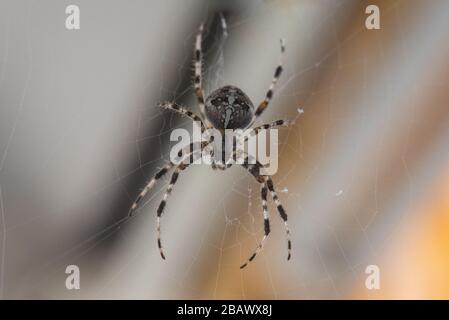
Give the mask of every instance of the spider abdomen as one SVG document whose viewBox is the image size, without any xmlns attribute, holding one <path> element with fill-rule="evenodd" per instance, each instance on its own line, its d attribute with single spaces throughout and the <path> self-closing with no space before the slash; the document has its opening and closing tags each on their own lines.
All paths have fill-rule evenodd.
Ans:
<svg viewBox="0 0 449 320">
<path fill-rule="evenodd" d="M 205 112 L 208 119 L 216 129 L 244 129 L 251 123 L 254 113 L 254 107 L 248 96 L 240 89 L 234 86 L 225 86 L 218 89 L 211 93 L 206 100 L 205 107 Z"/>
</svg>

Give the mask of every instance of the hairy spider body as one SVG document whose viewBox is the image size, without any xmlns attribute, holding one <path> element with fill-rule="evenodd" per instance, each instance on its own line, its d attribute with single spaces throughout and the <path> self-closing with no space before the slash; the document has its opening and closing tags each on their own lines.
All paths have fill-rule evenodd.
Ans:
<svg viewBox="0 0 449 320">
<path fill-rule="evenodd" d="M 238 87 L 228 85 L 215 90 L 205 99 L 202 84 L 202 49 L 201 49 L 203 25 L 201 25 L 196 37 L 194 52 L 194 89 L 201 116 L 196 115 L 192 112 L 172 102 L 167 102 L 160 105 L 161 107 L 186 116 L 195 121 L 200 122 L 202 132 L 209 128 L 213 128 L 222 131 L 226 129 L 245 129 L 251 126 L 267 107 L 273 96 L 274 88 L 283 70 L 281 60 L 275 70 L 273 78 L 265 97 L 256 109 L 248 96 Z M 291 248 L 290 233 L 287 222 L 288 217 L 275 190 L 271 177 L 262 175 L 260 170 L 263 166 L 258 162 L 248 162 L 249 155 L 245 154 L 245 161 L 241 166 L 251 174 L 261 186 L 261 198 L 263 213 L 263 224 L 264 236 L 252 254 L 240 268 L 246 267 L 262 249 L 264 243 L 270 232 L 270 225 L 267 201 L 268 193 L 273 200 L 280 217 L 284 222 L 287 240 L 288 260 L 291 256 Z M 161 219 L 167 204 L 167 200 L 182 171 L 186 170 L 189 165 L 181 161 L 178 165 L 170 161 L 154 175 L 137 197 L 131 206 L 129 213 L 130 217 L 134 213 L 142 199 L 146 196 L 155 183 L 171 170 L 175 168 L 169 183 L 157 210 L 157 242 L 161 257 L 165 259 L 161 238 Z M 210 140 L 202 143 L 198 150 L 193 150 L 193 142 L 189 147 L 190 152 L 184 155 L 185 160 L 188 156 L 191 160 L 197 155 L 205 151 L 213 156 L 213 135 Z M 252 134 L 256 134 L 261 130 L 281 126 L 287 126 L 289 122 L 282 120 L 277 120 L 271 123 L 252 128 Z M 221 161 L 217 162 L 214 156 L 210 167 L 214 169 L 226 170 L 232 163 L 225 162 L 223 154 Z M 226 24 L 222 20 L 223 32 L 227 35 Z M 281 57 L 285 50 L 284 44 L 281 39 Z M 237 148 L 233 147 L 233 157 L 236 153 Z"/>
<path fill-rule="evenodd" d="M 248 96 L 240 89 L 234 86 L 229 85 L 218 89 L 211 93 L 206 100 L 205 107 L 205 115 L 214 128 L 221 130 L 224 129 L 243 129 L 247 128 L 253 119 L 254 113 L 254 107 Z"/>
</svg>

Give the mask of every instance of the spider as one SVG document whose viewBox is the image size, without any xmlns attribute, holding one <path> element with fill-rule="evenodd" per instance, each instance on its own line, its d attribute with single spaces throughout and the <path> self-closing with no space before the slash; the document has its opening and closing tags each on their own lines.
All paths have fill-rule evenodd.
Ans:
<svg viewBox="0 0 449 320">
<path fill-rule="evenodd" d="M 275 70 L 274 75 L 265 97 L 256 109 L 247 95 L 237 87 L 229 85 L 220 88 L 214 91 L 205 99 L 202 84 L 202 36 L 204 27 L 202 23 L 197 33 L 194 48 L 194 91 L 200 111 L 200 116 L 173 102 L 160 103 L 160 107 L 188 117 L 192 120 L 200 123 L 202 132 L 207 128 L 222 130 L 227 129 L 249 129 L 255 121 L 264 111 L 268 106 L 273 96 L 274 88 L 283 71 L 282 62 L 282 57 L 285 51 L 284 42 L 281 38 L 280 46 L 281 52 L 279 63 Z M 275 190 L 271 176 L 260 175 L 260 170 L 263 166 L 258 162 L 248 163 L 248 155 L 246 155 L 244 163 L 240 165 L 251 174 L 261 186 L 261 198 L 263 214 L 263 222 L 264 236 L 251 255 L 239 268 L 244 269 L 262 249 L 265 241 L 270 233 L 270 225 L 267 198 L 269 192 L 275 204 L 280 217 L 284 222 L 286 234 L 288 255 L 287 260 L 291 258 L 291 246 L 290 233 L 287 222 L 287 214 Z M 161 257 L 165 260 L 165 255 L 161 240 L 161 218 L 167 203 L 167 199 L 179 177 L 180 173 L 188 167 L 189 163 L 181 163 L 177 165 L 169 161 L 154 175 L 137 197 L 130 208 L 129 217 L 135 212 L 141 201 L 158 180 L 174 168 L 169 184 L 157 209 L 157 243 Z M 251 129 L 256 133 L 260 130 L 281 126 L 287 126 L 290 122 L 283 120 L 278 120 Z M 233 165 L 230 163 L 216 162 L 212 160 L 211 167 L 215 170 L 225 170 Z M 192 142 L 190 151 L 186 156 L 192 156 L 208 147 L 212 141 L 202 143 L 199 150 L 192 151 Z M 227 33 L 224 28 L 225 36 Z"/>
</svg>

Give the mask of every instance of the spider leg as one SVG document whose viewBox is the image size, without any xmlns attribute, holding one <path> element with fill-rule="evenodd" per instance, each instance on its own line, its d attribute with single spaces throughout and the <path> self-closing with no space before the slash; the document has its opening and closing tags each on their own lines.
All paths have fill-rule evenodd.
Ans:
<svg viewBox="0 0 449 320">
<path fill-rule="evenodd" d="M 261 130 L 267 130 L 278 127 L 287 127 L 293 124 L 294 122 L 295 121 L 288 120 L 284 120 L 280 119 L 282 120 L 277 120 L 270 123 L 265 124 L 252 128 L 249 132 L 249 134 L 245 134 L 244 137 L 244 142 L 246 142 L 251 138 L 258 135 Z"/>
<path fill-rule="evenodd" d="M 141 201 L 154 186 L 158 180 L 162 178 L 169 170 L 173 168 L 176 164 L 170 161 L 161 169 L 159 170 L 147 184 L 137 197 L 131 206 L 128 215 L 129 217 L 133 215 Z M 203 150 L 209 143 L 204 141 L 201 145 L 201 149 L 188 152 L 183 159 L 182 162 L 190 156 L 190 163 L 194 163 L 193 162 L 192 156 L 196 153 Z M 194 143 L 192 143 L 188 146 L 188 150 L 192 150 Z"/>
<path fill-rule="evenodd" d="M 148 183 L 137 197 L 133 204 L 132 205 L 129 211 L 128 216 L 132 216 L 135 211 L 137 208 L 140 202 L 146 195 L 150 189 L 154 186 L 156 182 L 166 174 L 174 165 L 172 162 L 168 162 L 163 168 L 158 171 Z"/>
<path fill-rule="evenodd" d="M 212 169 L 215 170 L 220 170 L 224 171 L 226 168 L 227 167 L 220 163 L 217 163 L 213 158 L 211 165 Z"/>
<path fill-rule="evenodd" d="M 166 205 L 168 196 L 171 194 L 173 187 L 177 181 L 179 176 L 180 172 L 186 169 L 189 165 L 190 164 L 184 164 L 182 163 L 176 167 L 175 170 L 172 175 L 171 178 L 170 182 L 162 199 L 157 210 L 157 242 L 161 257 L 165 260 L 165 255 L 163 251 L 161 240 L 161 217 L 163 212 Z"/>
<path fill-rule="evenodd" d="M 195 71 L 194 80 L 194 89 L 197 99 L 201 115 L 203 119 L 206 119 L 205 114 L 204 95 L 204 91 L 202 85 L 202 54 L 203 56 L 202 47 L 202 34 L 205 25 L 201 24 L 197 33 L 196 38 L 194 53 L 194 73 Z"/>
<path fill-rule="evenodd" d="M 256 256 L 263 248 L 264 243 L 268 236 L 270 232 L 270 228 L 269 215 L 267 203 L 267 191 L 268 191 L 267 187 L 265 183 L 262 184 L 261 192 L 261 196 L 263 212 L 264 222 L 264 235 L 262 239 L 259 243 L 256 248 L 252 254 L 245 263 L 240 266 L 240 270 L 246 267 Z"/>
<path fill-rule="evenodd" d="M 276 192 L 273 185 L 273 182 L 270 176 L 266 176 L 268 177 L 265 177 L 266 181 L 266 184 L 276 205 L 279 214 L 281 218 L 284 222 L 286 232 L 287 244 L 288 253 L 287 260 L 290 260 L 291 256 L 291 245 L 290 232 L 287 221 L 288 219 L 287 213 L 282 205 Z"/>
<path fill-rule="evenodd" d="M 242 149 L 244 146 L 243 144 L 248 141 L 251 137 L 255 136 L 262 130 L 266 130 L 280 126 L 287 127 L 294 123 L 294 121 L 286 120 L 277 120 L 270 123 L 261 125 L 253 128 L 247 133 L 243 134 L 244 141 L 239 137 L 236 142 L 234 139 L 233 146 L 233 151 L 230 158 L 226 161 L 225 165 L 222 165 L 223 168 L 226 169 L 232 166 L 233 163 L 231 161 L 232 159 L 235 163 L 237 157 L 242 154 L 246 154 L 248 157 L 248 154 Z M 244 161 L 248 161 L 246 157 Z M 240 150 L 240 154 L 238 153 Z"/>
<path fill-rule="evenodd" d="M 232 164 L 228 164 L 228 161 L 224 162 L 223 163 L 225 156 L 225 147 L 223 142 L 222 141 L 221 160 L 217 162 L 215 158 L 215 150 L 213 146 L 215 146 L 213 144 L 209 145 L 212 147 L 210 153 L 212 161 L 211 162 L 211 166 L 213 170 L 219 170 L 223 171 L 227 169 L 232 166 Z M 231 156 L 234 156 L 235 150 L 235 146 L 234 144 L 233 153 Z"/>
<path fill-rule="evenodd" d="M 281 127 L 287 127 L 293 124 L 295 121 L 285 120 L 277 120 L 270 123 L 261 125 L 253 128 L 249 131 L 249 134 L 244 134 L 244 142 L 240 138 L 233 141 L 233 151 L 230 158 L 224 163 L 217 163 L 213 158 L 212 164 L 212 168 L 215 170 L 219 169 L 220 170 L 225 170 L 229 168 L 233 165 L 232 160 L 236 162 L 236 156 L 238 156 L 237 151 L 240 151 L 242 147 L 242 143 L 246 142 L 249 138 L 255 136 L 262 130 L 267 130 L 272 128 Z"/>
<path fill-rule="evenodd" d="M 207 149 L 206 149 L 209 154 L 209 155 L 211 159 L 211 167 L 214 171 L 217 170 L 224 170 L 222 164 L 216 162 L 215 159 L 214 145 L 212 142 L 214 141 L 211 141 Z"/>
<path fill-rule="evenodd" d="M 162 109 L 169 110 L 171 110 L 175 112 L 186 116 L 196 122 L 199 122 L 201 126 L 201 132 L 203 133 L 205 130 L 205 126 L 201 118 L 194 113 L 179 105 L 175 103 L 171 102 L 164 102 L 159 105 Z"/>
<path fill-rule="evenodd" d="M 277 82 L 280 77 L 283 70 L 282 63 L 282 57 L 285 51 L 285 45 L 283 40 L 282 38 L 280 42 L 281 50 L 281 54 L 279 63 L 276 69 L 275 70 L 274 76 L 268 90 L 264 99 L 259 105 L 255 112 L 254 118 L 253 121 L 262 114 L 263 111 L 268 107 L 269 103 L 272 98 L 274 90 L 274 88 Z"/>
<path fill-rule="evenodd" d="M 291 256 L 291 243 L 290 232 L 287 221 L 288 217 L 284 208 L 281 203 L 277 194 L 274 188 L 273 182 L 270 176 L 264 176 L 260 175 L 260 168 L 264 166 L 257 161 L 254 165 L 248 165 L 248 160 L 249 156 L 248 155 L 245 157 L 245 161 L 242 166 L 248 170 L 256 179 L 260 183 L 267 187 L 270 192 L 278 212 L 284 223 L 286 231 L 287 245 L 288 254 L 287 256 L 287 260 L 290 260 Z M 254 259 L 257 254 L 262 248 L 262 244 L 259 244 L 254 253 L 247 262 L 240 267 L 241 269 L 245 267 L 248 263 Z M 265 235 L 267 234 L 265 228 Z M 263 242 L 265 240 L 264 236 Z"/>
<path fill-rule="evenodd" d="M 278 127 L 286 127 L 290 126 L 293 122 L 288 120 L 277 120 L 270 123 L 266 124 L 265 124 L 252 128 L 249 135 L 245 136 L 245 140 L 246 142 L 249 138 L 250 137 L 257 135 L 261 130 L 266 130 Z"/>
<path fill-rule="evenodd" d="M 236 161 L 236 157 L 239 156 L 238 151 L 242 151 L 240 153 L 246 154 L 245 153 L 243 149 L 243 145 L 244 141 L 243 141 L 238 137 L 237 139 L 233 139 L 233 149 L 231 154 L 229 158 L 225 161 L 226 153 L 223 145 L 222 149 L 222 161 L 224 161 L 224 162 L 215 163 L 215 160 L 212 164 L 212 167 L 214 170 L 219 169 L 224 171 L 225 170 L 231 167 Z M 248 139 L 246 138 L 245 142 Z"/>
</svg>

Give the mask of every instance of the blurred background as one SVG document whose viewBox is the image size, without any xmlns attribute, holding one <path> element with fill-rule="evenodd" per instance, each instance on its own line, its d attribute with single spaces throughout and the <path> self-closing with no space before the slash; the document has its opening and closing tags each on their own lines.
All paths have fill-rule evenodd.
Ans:
<svg viewBox="0 0 449 320">
<path fill-rule="evenodd" d="M 56 299 L 310 299 L 449 298 L 449 2 L 445 0 L 362 1 L 356 0 L 216 1 L 200 0 L 174 1 L 0 0 L 0 297 L 4 299 L 23 298 Z M 288 262 L 283 223 L 270 203 L 272 231 L 263 252 L 244 270 L 238 269 L 264 234 L 259 185 L 246 171 L 236 165 L 225 172 L 216 172 L 205 166 L 192 166 L 182 174 L 168 201 L 161 226 L 167 260 L 161 260 L 156 243 L 155 213 L 169 176 L 154 188 L 134 218 L 124 219 L 132 202 L 148 180 L 168 160 L 170 130 L 180 127 L 191 128 L 189 120 L 157 109 L 158 101 L 175 101 L 198 113 L 192 89 L 192 61 L 195 32 L 202 21 L 205 25 L 205 93 L 227 83 L 242 88 L 257 105 L 263 98 L 279 59 L 279 38 L 286 38 L 285 68 L 272 101 L 259 123 L 297 118 L 296 125 L 280 131 L 279 168 L 273 179 L 289 216 L 293 242 L 292 259 Z M 80 30 L 65 29 L 65 8 L 73 3 L 80 7 Z M 380 8 L 380 30 L 365 29 L 365 8 L 372 3 Z M 81 273 L 81 290 L 66 290 L 66 266 L 78 265 Z M 380 290 L 367 290 L 365 268 L 376 264 L 380 271 Z M 229 37 L 223 37 L 219 16 L 221 12 L 227 20 Z"/>
</svg>

